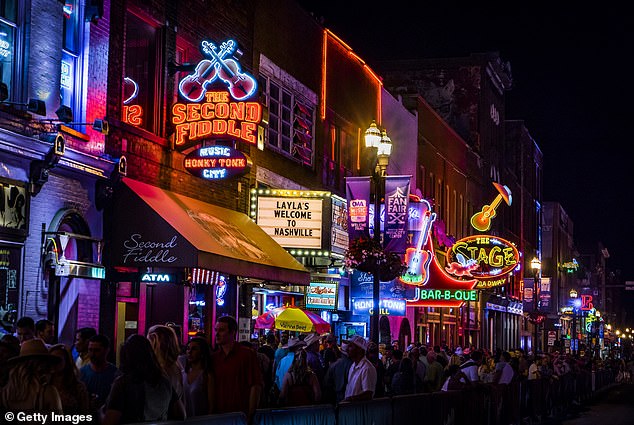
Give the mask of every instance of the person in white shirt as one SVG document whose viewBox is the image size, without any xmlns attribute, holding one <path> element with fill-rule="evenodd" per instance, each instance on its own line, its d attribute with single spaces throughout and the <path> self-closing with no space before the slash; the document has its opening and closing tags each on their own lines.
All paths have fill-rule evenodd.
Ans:
<svg viewBox="0 0 634 425">
<path fill-rule="evenodd" d="M 529 367 L 528 372 L 528 380 L 535 380 L 540 378 L 539 367 L 539 360 L 537 356 L 535 356 Z"/>
<path fill-rule="evenodd" d="M 474 352 L 469 352 L 470 358 L 461 365 L 460 367 L 462 371 L 467 377 L 471 383 L 479 382 L 479 376 L 478 371 L 480 366 L 482 362 L 482 351 L 472 351 Z"/>
<path fill-rule="evenodd" d="M 346 387 L 345 397 L 344 401 L 352 401 L 369 400 L 373 398 L 377 379 L 377 373 L 373 364 L 366 358 L 366 354 L 368 342 L 363 338 L 359 336 L 353 336 L 348 342 L 348 356 L 353 362 L 348 373 L 348 383 Z"/>
</svg>

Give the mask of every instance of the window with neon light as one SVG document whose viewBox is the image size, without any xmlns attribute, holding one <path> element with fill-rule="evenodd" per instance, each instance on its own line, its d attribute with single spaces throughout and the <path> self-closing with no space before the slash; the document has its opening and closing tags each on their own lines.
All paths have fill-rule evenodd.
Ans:
<svg viewBox="0 0 634 425">
<path fill-rule="evenodd" d="M 160 102 L 161 96 L 158 95 L 160 85 L 160 65 L 157 58 L 160 45 L 158 29 L 137 16 L 128 11 L 126 21 L 125 67 L 123 78 L 123 102 L 128 101 L 122 108 L 122 120 L 128 123 L 152 132 L 157 132 L 159 127 L 158 112 L 161 107 Z M 130 96 L 129 91 L 135 86 L 136 94 L 129 102 Z"/>
<path fill-rule="evenodd" d="M 73 112 L 73 121 L 77 122 L 81 122 L 85 121 L 85 114 L 83 72 L 84 70 L 82 56 L 84 31 L 84 22 L 83 18 L 84 8 L 79 0 L 65 0 L 63 8 L 62 35 L 62 51 L 60 67 L 60 104 L 69 107 Z"/>
<path fill-rule="evenodd" d="M 13 92 L 18 85 L 15 80 L 17 77 L 16 71 L 17 61 L 15 47 L 15 41 L 18 35 L 20 28 L 18 20 L 18 0 L 0 1 L 0 82 L 5 85 L 7 90 L 8 100 L 14 100 Z"/>
<path fill-rule="evenodd" d="M 265 58 L 261 58 L 259 84 L 263 102 L 269 109 L 269 125 L 266 137 L 267 147 L 290 157 L 294 160 L 308 166 L 312 166 L 314 162 L 314 149 L 315 145 L 314 134 L 315 113 L 317 102 L 317 95 Z M 272 77 L 276 74 L 282 78 Z"/>
</svg>

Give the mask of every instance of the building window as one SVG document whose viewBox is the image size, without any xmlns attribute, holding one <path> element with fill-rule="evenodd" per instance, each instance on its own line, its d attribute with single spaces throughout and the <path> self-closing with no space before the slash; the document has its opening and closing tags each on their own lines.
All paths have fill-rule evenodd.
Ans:
<svg viewBox="0 0 634 425">
<path fill-rule="evenodd" d="M 81 55 L 83 31 L 83 10 L 80 6 L 79 0 L 66 0 L 63 10 L 63 39 L 62 54 L 60 76 L 60 104 L 69 107 L 73 112 L 73 120 L 81 122 L 84 121 L 84 112 L 82 97 L 83 76 Z"/>
<path fill-rule="evenodd" d="M 18 34 L 19 25 L 18 24 L 18 0 L 4 0 L 0 2 L 0 82 L 2 85 L 2 97 L 0 100 L 12 99 L 16 96 L 17 85 L 15 80 L 17 73 L 17 60 L 16 56 L 17 48 L 16 44 L 19 39 Z"/>
<path fill-rule="evenodd" d="M 123 121 L 127 122 L 154 133 L 158 131 L 159 126 L 158 113 L 161 109 L 159 91 L 161 80 L 159 57 L 159 30 L 144 20 L 128 11 L 126 25 L 125 65 L 123 79 L 124 94 Z"/>
<path fill-rule="evenodd" d="M 267 76 L 260 75 L 260 85 L 269 113 L 269 126 L 267 138 L 267 145 L 274 150 L 282 153 L 305 165 L 312 166 L 314 159 L 314 124 L 315 106 L 283 86 L 278 82 Z"/>
<path fill-rule="evenodd" d="M 314 161 L 315 141 L 314 137 L 315 113 L 317 102 L 317 95 L 303 84 L 278 66 L 264 55 L 260 55 L 260 69 L 259 84 L 263 103 L 269 110 L 269 127 L 265 138 L 267 146 L 273 150 L 287 156 L 304 165 L 313 167 Z"/>
</svg>

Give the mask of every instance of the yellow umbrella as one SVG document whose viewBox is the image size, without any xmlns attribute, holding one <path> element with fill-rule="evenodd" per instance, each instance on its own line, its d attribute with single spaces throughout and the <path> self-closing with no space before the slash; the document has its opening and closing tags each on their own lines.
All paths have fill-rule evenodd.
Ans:
<svg viewBox="0 0 634 425">
<path fill-rule="evenodd" d="M 256 320 L 255 329 L 275 329 L 302 332 L 314 332 L 322 334 L 330 331 L 330 324 L 322 319 L 320 316 L 310 311 L 303 310 L 293 306 L 284 306 L 272 310 L 261 315 Z"/>
</svg>

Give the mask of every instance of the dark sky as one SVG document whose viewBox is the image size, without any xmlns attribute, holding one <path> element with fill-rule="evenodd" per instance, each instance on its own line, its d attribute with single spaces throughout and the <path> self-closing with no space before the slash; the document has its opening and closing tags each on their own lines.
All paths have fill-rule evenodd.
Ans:
<svg viewBox="0 0 634 425">
<path fill-rule="evenodd" d="M 508 119 L 522 119 L 544 154 L 544 200 L 560 202 L 573 221 L 575 242 L 580 245 L 603 243 L 611 254 L 608 267 L 621 269 L 625 277 L 634 279 L 634 270 L 625 267 L 634 251 L 630 244 L 634 236 L 634 200 L 634 152 L 632 134 L 634 119 L 632 76 L 633 72 L 634 30 L 624 10 L 606 3 L 552 2 L 542 7 L 530 1 L 519 6 L 508 2 L 504 6 L 478 2 L 461 4 L 454 2 L 423 2 L 415 7 L 404 1 L 373 3 L 359 1 L 301 0 L 303 7 L 323 19 L 323 24 L 339 36 L 371 66 L 381 60 L 391 59 L 460 57 L 475 53 L 496 51 L 511 64 L 514 86 L 506 98 Z"/>
</svg>

